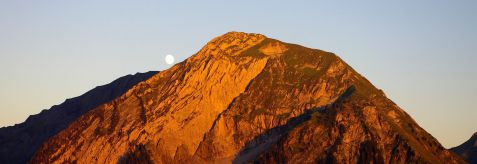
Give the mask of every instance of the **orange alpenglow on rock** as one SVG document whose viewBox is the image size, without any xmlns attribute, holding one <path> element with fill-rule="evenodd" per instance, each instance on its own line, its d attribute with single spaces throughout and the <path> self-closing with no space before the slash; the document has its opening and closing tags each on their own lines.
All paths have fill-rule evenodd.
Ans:
<svg viewBox="0 0 477 164">
<path fill-rule="evenodd" d="M 188 59 L 137 84 L 115 99 L 93 108 L 79 117 L 65 128 L 44 142 L 31 159 L 30 163 L 225 163 L 354 163 L 358 162 L 373 163 L 465 163 L 462 159 L 442 147 L 440 143 L 423 129 L 406 113 L 336 55 L 332 53 L 283 42 L 260 35 L 237 32 L 230 32 L 214 39 L 208 43 L 197 53 Z"/>
</svg>

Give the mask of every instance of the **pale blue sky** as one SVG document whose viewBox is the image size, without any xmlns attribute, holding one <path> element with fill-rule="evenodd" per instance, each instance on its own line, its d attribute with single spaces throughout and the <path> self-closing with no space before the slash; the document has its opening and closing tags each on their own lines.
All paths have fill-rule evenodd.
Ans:
<svg viewBox="0 0 477 164">
<path fill-rule="evenodd" d="M 53 105 L 62 103 L 65 99 L 77 96 L 99 85 L 103 85 L 123 75 L 152 70 L 162 70 L 168 68 L 163 59 L 168 53 L 176 55 L 176 61 L 182 61 L 197 51 L 209 40 L 228 31 L 239 31 L 259 33 L 287 42 L 295 43 L 336 53 L 379 88 L 384 90 L 389 97 L 408 112 L 418 123 L 447 147 L 459 145 L 477 130 L 477 67 L 477 1 L 400 0 L 395 2 L 371 1 L 338 2 L 298 1 L 258 1 L 244 0 L 237 2 L 211 1 L 100 1 L 87 0 L 75 1 L 53 0 L 1 0 L 0 8 L 0 127 L 24 121 L 28 115 L 35 114 Z"/>
</svg>

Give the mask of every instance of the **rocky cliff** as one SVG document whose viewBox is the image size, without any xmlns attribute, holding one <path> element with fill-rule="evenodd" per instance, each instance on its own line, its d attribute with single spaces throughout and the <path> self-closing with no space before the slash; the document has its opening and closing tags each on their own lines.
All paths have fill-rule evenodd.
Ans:
<svg viewBox="0 0 477 164">
<path fill-rule="evenodd" d="M 456 147 L 449 149 L 459 155 L 467 161 L 468 163 L 473 164 L 477 164 L 477 132 L 475 133 L 474 133 L 472 137 L 468 140 L 462 144 Z"/>
<path fill-rule="evenodd" d="M 33 157 L 32 163 L 176 163 L 246 163 L 250 162 L 265 163 L 301 163 L 324 162 L 349 163 L 363 162 L 370 163 L 464 163 L 461 159 L 442 147 L 439 142 L 424 130 L 407 114 L 364 78 L 333 53 L 282 42 L 259 34 L 251 34 L 236 32 L 230 32 L 209 42 L 197 53 L 188 59 L 139 83 L 122 95 L 87 112 L 71 123 L 68 127 L 46 141 Z"/>
</svg>

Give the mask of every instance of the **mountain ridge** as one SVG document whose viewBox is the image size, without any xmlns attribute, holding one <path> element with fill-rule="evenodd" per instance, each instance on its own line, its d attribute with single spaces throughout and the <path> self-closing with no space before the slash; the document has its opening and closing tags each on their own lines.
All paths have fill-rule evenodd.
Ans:
<svg viewBox="0 0 477 164">
<path fill-rule="evenodd" d="M 386 97 L 382 91 L 376 88 L 335 54 L 317 49 L 313 49 L 272 39 L 260 34 L 251 34 L 240 32 L 230 32 L 213 39 L 191 57 L 137 84 L 116 99 L 98 106 L 79 117 L 66 128 L 47 140 L 31 159 L 30 163 L 73 163 L 139 163 L 246 163 L 250 162 L 265 163 L 279 162 L 284 163 L 338 162 L 345 163 L 363 162 L 432 163 L 443 161 L 450 163 L 464 163 L 461 159 L 442 147 L 438 141 L 423 129 L 403 110 Z"/>
</svg>

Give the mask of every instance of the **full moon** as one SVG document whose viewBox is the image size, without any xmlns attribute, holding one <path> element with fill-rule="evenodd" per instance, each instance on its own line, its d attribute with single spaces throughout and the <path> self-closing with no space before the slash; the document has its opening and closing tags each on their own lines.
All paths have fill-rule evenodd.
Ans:
<svg viewBox="0 0 477 164">
<path fill-rule="evenodd" d="M 170 65 L 174 63 L 174 59 L 175 60 L 173 55 L 169 54 L 165 56 L 165 62 Z"/>
</svg>

